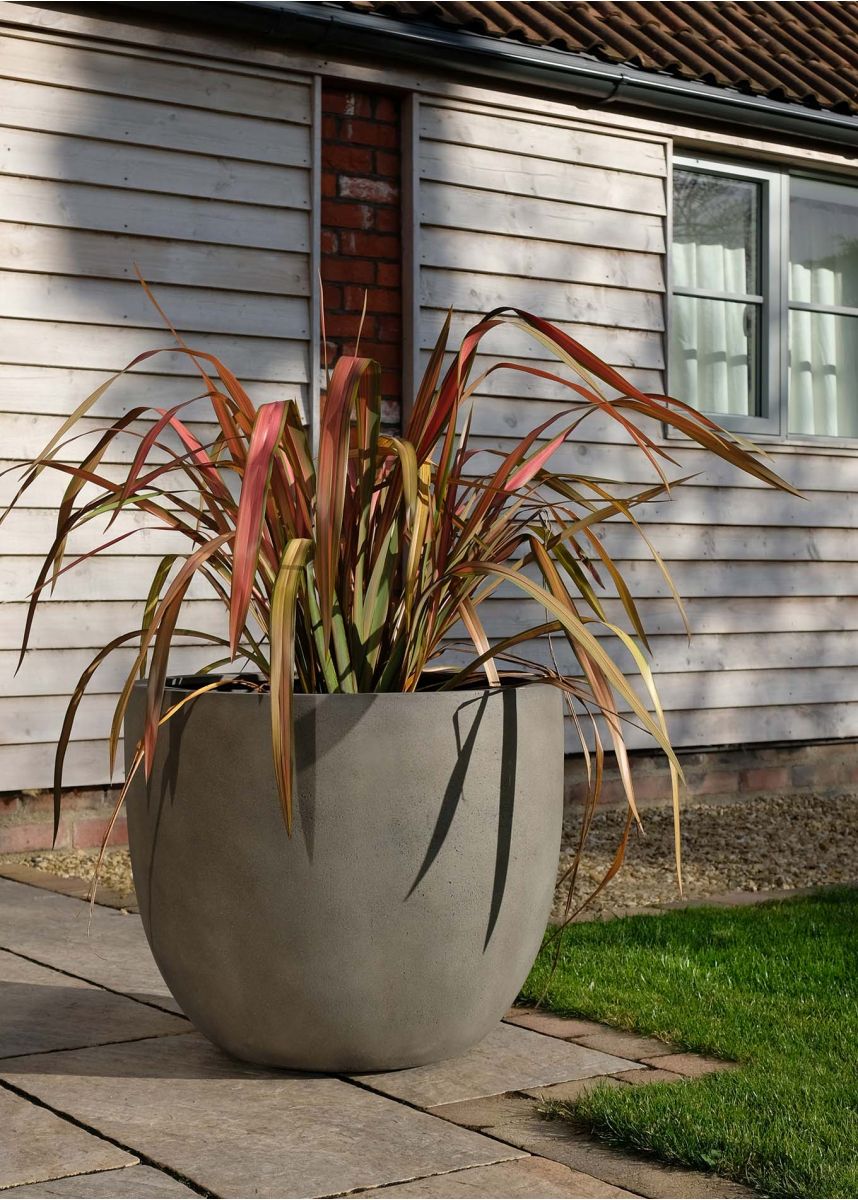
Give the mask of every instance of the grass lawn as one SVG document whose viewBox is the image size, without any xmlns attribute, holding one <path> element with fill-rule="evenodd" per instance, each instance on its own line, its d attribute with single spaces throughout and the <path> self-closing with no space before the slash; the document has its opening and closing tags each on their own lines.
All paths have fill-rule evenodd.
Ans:
<svg viewBox="0 0 858 1200">
<path fill-rule="evenodd" d="M 688 1049 L 740 1061 L 742 1069 L 680 1083 L 597 1089 L 567 1110 L 613 1142 L 651 1153 L 666 1161 L 711 1169 L 773 1196 L 858 1197 L 858 890 L 843 888 L 810 898 L 748 908 L 683 910 L 667 914 L 574 925 L 565 932 L 560 961 L 543 1002 L 545 1007 L 564 1014 L 580 1014 L 672 1041 Z M 532 1003 L 541 995 L 550 974 L 551 953 L 543 950 L 521 996 Z"/>
</svg>

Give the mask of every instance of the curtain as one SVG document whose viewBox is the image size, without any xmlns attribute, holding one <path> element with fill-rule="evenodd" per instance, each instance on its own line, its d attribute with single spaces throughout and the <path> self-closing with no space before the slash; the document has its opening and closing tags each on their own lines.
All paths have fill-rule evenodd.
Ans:
<svg viewBox="0 0 858 1200">
<path fill-rule="evenodd" d="M 676 397 L 708 412 L 748 414 L 754 411 L 752 388 L 753 345 L 751 340 L 756 314 L 753 306 L 738 302 L 674 295 L 671 316 L 671 389 Z M 748 271 L 747 252 L 744 246 L 706 242 L 674 241 L 672 262 L 675 288 L 693 288 L 716 292 L 742 294 L 746 292 Z"/>
<path fill-rule="evenodd" d="M 789 344 L 789 427 L 791 432 L 820 435 L 858 437 L 858 317 L 793 309 L 790 313 Z M 824 306 L 840 306 L 847 303 L 841 264 L 831 256 L 817 257 L 807 244 L 811 230 L 805 228 L 803 239 L 807 253 L 802 255 L 805 261 L 790 262 L 790 300 Z"/>
</svg>

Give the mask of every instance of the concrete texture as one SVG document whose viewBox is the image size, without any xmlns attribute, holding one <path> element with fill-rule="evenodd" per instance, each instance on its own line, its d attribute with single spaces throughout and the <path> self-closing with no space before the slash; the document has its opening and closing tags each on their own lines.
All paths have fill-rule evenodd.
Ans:
<svg viewBox="0 0 858 1200">
<path fill-rule="evenodd" d="M 92 909 L 82 901 L 0 878 L 0 946 L 85 980 L 175 1012 L 180 1011 L 152 959 L 140 921 L 136 917 L 96 905 Z"/>
<path fill-rule="evenodd" d="M 0 1138 L 3 1142 L 0 1157 L 0 1189 L 10 1188 L 16 1185 L 35 1183 L 77 1172 L 96 1171 L 133 1164 L 138 1161 L 136 1157 L 79 1128 L 73 1124 L 4 1088 L 0 1088 Z"/>
<path fill-rule="evenodd" d="M 546 1084 L 627 1070 L 637 1065 L 634 1061 L 615 1057 L 503 1023 L 497 1027 L 473 1049 L 455 1059 L 410 1070 L 359 1076 L 360 1081 L 377 1091 L 423 1108 L 497 1094 L 504 1091 L 520 1091 Z"/>
<path fill-rule="evenodd" d="M 128 801 L 130 843 L 139 907 L 155 959 L 180 1005 L 200 1031 L 236 1057 L 259 1063 L 340 1073 L 408 1067 L 458 1055 L 494 1028 L 513 1000 L 539 948 L 552 897 L 561 830 L 563 741 L 561 696 L 556 689 L 543 686 L 444 693 L 296 696 L 296 797 L 294 834 L 287 838 L 277 798 L 271 753 L 269 696 L 250 693 L 213 693 L 199 698 L 164 728 L 148 789 L 139 775 Z M 133 748 L 141 731 L 146 691 L 137 686 L 129 713 L 126 747 Z M 183 693 L 168 691 L 166 703 L 176 702 Z"/>
<path fill-rule="evenodd" d="M 18 1200 L 51 1200 L 55 1198 L 80 1198 L 86 1200 L 105 1198 L 112 1200 L 177 1200 L 199 1194 L 165 1173 L 147 1166 L 137 1165 L 114 1170 L 66 1177 L 35 1185 L 28 1185 L 12 1188 L 3 1192 L 3 1200 L 14 1197 Z"/>
<path fill-rule="evenodd" d="M 167 1164 L 190 1183 L 224 1197 L 247 1197 L 251 1180 L 255 1197 L 320 1197 L 522 1156 L 519 1151 L 334 1078 L 273 1071 L 229 1059 L 199 1035 L 191 1034 L 2 1061 L 0 1077 L 156 1162 Z"/>
<path fill-rule="evenodd" d="M 530 1156 L 515 1162 L 472 1168 L 446 1175 L 420 1179 L 393 1187 L 370 1190 L 359 1195 L 368 1197 L 437 1198 L 441 1200 L 475 1197 L 516 1199 L 521 1198 L 580 1198 L 586 1200 L 593 1198 L 626 1198 L 632 1194 L 558 1163 Z"/>
<path fill-rule="evenodd" d="M 0 952 L 0 1058 L 188 1031 L 187 1021 L 133 1000 L 93 986 L 5 951 Z"/>
</svg>

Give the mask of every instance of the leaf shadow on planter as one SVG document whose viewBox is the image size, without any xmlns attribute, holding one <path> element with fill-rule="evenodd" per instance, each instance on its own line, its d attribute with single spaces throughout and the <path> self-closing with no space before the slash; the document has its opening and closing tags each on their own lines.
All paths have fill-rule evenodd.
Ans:
<svg viewBox="0 0 858 1200">
<path fill-rule="evenodd" d="M 503 709 L 503 727 L 498 802 L 497 847 L 491 901 L 483 950 L 488 948 L 500 911 L 508 872 L 515 798 L 517 752 L 518 744 L 516 709 L 517 695 L 515 688 L 499 693 Z M 414 893 L 433 865 L 445 842 L 460 803 L 464 798 L 464 787 L 480 727 L 490 698 L 498 693 L 487 692 L 477 699 L 464 702 L 454 715 L 458 756 L 448 782 L 426 854 L 415 879 L 406 895 L 406 900 Z M 477 711 L 467 735 L 462 736 L 460 713 L 476 703 Z"/>
</svg>

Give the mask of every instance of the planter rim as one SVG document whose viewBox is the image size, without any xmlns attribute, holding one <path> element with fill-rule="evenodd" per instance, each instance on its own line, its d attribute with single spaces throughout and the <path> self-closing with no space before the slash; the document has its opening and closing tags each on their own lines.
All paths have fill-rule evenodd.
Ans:
<svg viewBox="0 0 858 1200">
<path fill-rule="evenodd" d="M 539 677 L 526 676 L 519 680 L 506 679 L 497 687 L 487 684 L 473 684 L 446 690 L 424 689 L 413 691 L 348 692 L 307 692 L 295 691 L 294 699 L 297 703 L 304 699 L 346 700 L 351 701 L 371 698 L 375 700 L 445 698 L 467 695 L 481 696 L 538 687 L 554 689 L 554 685 Z M 197 686 L 204 686 L 204 681 L 213 682 L 215 677 L 193 676 L 176 676 L 167 678 L 164 691 L 189 693 Z M 257 698 L 270 696 L 270 691 L 266 689 L 256 691 L 242 688 L 224 688 L 223 690 L 215 689 L 201 695 L 198 699 L 237 697 Z M 148 679 L 135 681 L 134 690 L 147 689 Z M 190 685 L 186 680 L 195 680 Z"/>
</svg>

